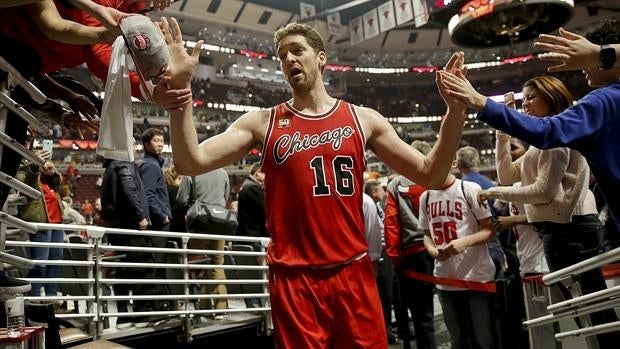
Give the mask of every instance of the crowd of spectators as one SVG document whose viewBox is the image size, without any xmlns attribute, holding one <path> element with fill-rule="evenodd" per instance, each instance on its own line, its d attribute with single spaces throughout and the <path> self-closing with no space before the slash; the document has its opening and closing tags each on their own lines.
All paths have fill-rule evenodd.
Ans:
<svg viewBox="0 0 620 349">
<path fill-rule="evenodd" d="M 379 80 L 368 79 L 364 84 L 347 84 L 346 92 L 341 98 L 352 103 L 373 108 L 387 117 L 432 116 L 441 115 L 445 110 L 444 104 L 437 92 L 435 84 L 431 78 L 427 83 L 405 84 L 399 85 L 378 83 Z M 264 86 L 256 82 L 248 82 L 247 87 L 240 87 L 221 84 L 210 80 L 197 79 L 192 82 L 192 88 L 195 99 L 200 100 L 200 104 L 204 106 L 210 103 L 227 103 L 247 105 L 262 107 L 269 107 L 284 102 L 290 98 L 290 93 L 287 87 L 277 88 L 270 86 Z M 510 78 L 482 79 L 476 81 L 477 86 L 484 95 L 500 95 L 508 91 L 520 91 L 522 82 L 521 74 Z M 571 72 L 554 74 L 568 85 L 575 96 L 579 98 L 588 92 L 587 88 L 583 83 L 583 79 L 579 73 Z M 229 122 L 234 120 L 225 120 Z"/>
</svg>

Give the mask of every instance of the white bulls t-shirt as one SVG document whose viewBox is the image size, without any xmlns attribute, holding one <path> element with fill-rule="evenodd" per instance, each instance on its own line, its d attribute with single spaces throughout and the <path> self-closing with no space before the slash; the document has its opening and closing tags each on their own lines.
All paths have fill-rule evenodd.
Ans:
<svg viewBox="0 0 620 349">
<path fill-rule="evenodd" d="M 517 255 L 520 265 L 520 272 L 521 276 L 527 273 L 548 273 L 549 269 L 544 255 L 543 244 L 538 234 L 534 229 L 533 225 L 527 224 L 520 224 L 513 227 L 517 240 Z M 510 202 L 509 205 L 510 214 L 513 215 L 525 214 L 525 209 L 523 203 L 514 202 Z M 513 187 L 520 187 L 521 183 L 520 182 L 513 184 Z"/>
<path fill-rule="evenodd" d="M 450 241 L 479 232 L 479 227 L 478 221 L 492 216 L 489 209 L 478 205 L 477 194 L 482 188 L 475 183 L 456 179 L 454 183 L 442 190 L 429 190 L 422 194 L 420 201 L 420 215 L 419 220 L 421 229 L 429 230 L 436 246 L 441 247 L 447 245 Z M 434 276 L 471 281 L 486 282 L 494 279 L 495 267 L 488 251 L 487 243 L 470 247 L 461 253 L 443 261 L 435 260 Z M 465 290 L 462 288 L 457 288 L 438 284 L 437 288 L 443 290 Z M 464 197 L 463 188 L 467 197 Z"/>
</svg>

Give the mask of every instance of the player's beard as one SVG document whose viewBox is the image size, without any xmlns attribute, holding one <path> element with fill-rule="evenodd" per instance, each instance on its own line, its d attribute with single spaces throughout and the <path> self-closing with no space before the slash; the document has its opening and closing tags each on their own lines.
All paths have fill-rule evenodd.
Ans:
<svg viewBox="0 0 620 349">
<path fill-rule="evenodd" d="M 303 76 L 299 79 L 294 77 L 290 77 L 288 81 L 292 89 L 297 93 L 302 93 L 309 92 L 313 87 L 316 82 L 318 75 L 316 70 L 309 71 L 304 71 L 300 74 Z"/>
</svg>

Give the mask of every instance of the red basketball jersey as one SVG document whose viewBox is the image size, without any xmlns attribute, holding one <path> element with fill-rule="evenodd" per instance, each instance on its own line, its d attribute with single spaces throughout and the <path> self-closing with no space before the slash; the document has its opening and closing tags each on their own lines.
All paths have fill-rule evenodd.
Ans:
<svg viewBox="0 0 620 349">
<path fill-rule="evenodd" d="M 362 205 L 363 175 L 366 166 L 365 153 L 365 137 L 352 104 L 338 100 L 329 111 L 320 115 L 307 115 L 295 110 L 287 102 L 273 107 L 263 148 L 262 167 L 265 177 L 266 224 L 272 240 L 268 249 L 268 262 L 273 265 L 296 266 L 323 266 L 343 263 L 368 250 L 365 237 Z"/>
</svg>

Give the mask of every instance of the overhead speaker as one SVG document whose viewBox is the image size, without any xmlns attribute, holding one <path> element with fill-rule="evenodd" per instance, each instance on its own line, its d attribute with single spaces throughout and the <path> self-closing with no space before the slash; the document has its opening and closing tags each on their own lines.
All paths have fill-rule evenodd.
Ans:
<svg viewBox="0 0 620 349">
<path fill-rule="evenodd" d="M 574 0 L 472 0 L 461 7 L 458 13 L 451 18 L 448 27 L 452 41 L 457 45 L 469 48 L 481 48 L 507 45 L 532 39 L 543 33 L 548 33 L 566 24 L 572 17 L 574 13 Z"/>
</svg>

